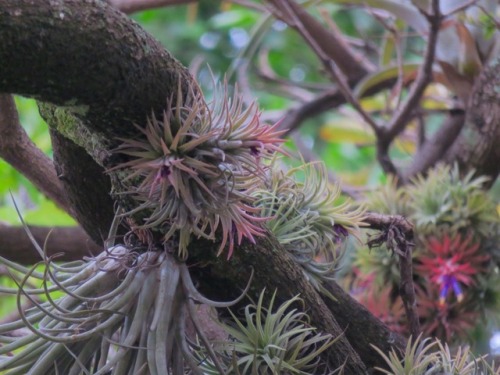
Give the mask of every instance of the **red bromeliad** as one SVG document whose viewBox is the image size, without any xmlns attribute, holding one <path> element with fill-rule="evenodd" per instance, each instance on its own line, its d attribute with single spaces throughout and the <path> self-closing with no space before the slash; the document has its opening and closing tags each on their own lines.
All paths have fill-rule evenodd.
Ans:
<svg viewBox="0 0 500 375">
<path fill-rule="evenodd" d="M 478 253 L 479 247 L 479 243 L 473 243 L 473 239 L 472 235 L 468 235 L 464 240 L 460 234 L 457 234 L 452 237 L 448 234 L 444 234 L 441 238 L 431 238 L 427 243 L 427 253 L 425 257 L 420 258 L 421 265 L 417 266 L 417 270 L 430 277 L 430 281 L 439 286 L 439 304 L 444 305 L 451 290 L 455 295 L 458 302 L 462 301 L 464 296 L 462 286 L 472 286 L 475 282 L 474 276 L 483 270 L 484 262 L 488 260 L 489 256 Z"/>
</svg>

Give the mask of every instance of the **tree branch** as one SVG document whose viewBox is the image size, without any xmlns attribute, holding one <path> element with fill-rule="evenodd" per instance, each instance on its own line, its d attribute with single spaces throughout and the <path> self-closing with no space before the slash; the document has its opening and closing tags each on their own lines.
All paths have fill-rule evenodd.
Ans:
<svg viewBox="0 0 500 375">
<path fill-rule="evenodd" d="M 67 261 L 80 260 L 85 256 L 89 256 L 96 255 L 102 251 L 102 247 L 96 245 L 82 229 L 78 227 L 54 227 L 28 226 L 29 229 L 38 243 L 42 248 L 47 239 L 46 247 L 47 255 L 50 256 L 57 254 L 61 255 L 56 258 L 57 261 Z M 0 252 L 1 256 L 11 261 L 23 264 L 32 265 L 42 260 L 40 256 L 29 239 L 24 228 L 19 226 L 11 226 L 0 223 Z"/>
<path fill-rule="evenodd" d="M 451 111 L 441 126 L 431 139 L 426 140 L 416 153 L 410 165 L 406 167 L 402 176 L 402 183 L 407 183 L 413 177 L 419 174 L 424 173 L 444 156 L 459 135 L 465 122 L 465 112 L 457 110 L 455 111 Z"/>
<path fill-rule="evenodd" d="M 392 161 L 389 156 L 389 149 L 391 144 L 394 139 L 406 126 L 410 118 L 411 114 L 420 101 L 425 89 L 432 78 L 432 66 L 434 62 L 436 43 L 437 45 L 437 38 L 442 18 L 439 6 L 439 0 L 432 0 L 432 14 L 424 14 L 430 23 L 430 28 L 426 51 L 424 57 L 424 61 L 417 74 L 417 77 L 410 90 L 407 98 L 404 102 L 397 110 L 389 124 L 383 129 L 377 138 L 377 158 L 384 171 L 397 177 L 401 181 L 400 173 Z"/>
<path fill-rule="evenodd" d="M 293 28 L 297 29 L 303 37 L 305 29 L 310 38 L 306 39 L 306 43 L 310 44 L 312 39 L 317 46 L 314 50 L 315 54 L 321 51 L 320 59 L 323 60 L 326 55 L 329 60 L 335 62 L 343 73 L 347 76 L 348 80 L 359 81 L 370 69 L 363 64 L 363 59 L 355 54 L 343 40 L 326 28 L 305 10 L 303 6 L 296 3 L 292 0 L 268 0 L 274 6 L 272 13 Z M 299 24 L 294 20 L 289 18 L 291 10 L 293 16 L 301 22 Z M 297 27 L 300 26 L 302 30 Z"/>
<path fill-rule="evenodd" d="M 498 59 L 494 59 L 486 66 L 481 74 L 476 80 L 467 107 L 464 128 L 447 154 L 445 160 L 450 163 L 457 162 L 461 170 L 465 172 L 475 170 L 477 175 L 484 175 L 490 177 L 489 185 L 493 184 L 500 172 L 500 149 L 497 144 L 500 137 L 500 96 L 498 90 L 500 83 L 500 63 Z"/>
<path fill-rule="evenodd" d="M 62 186 L 57 177 L 52 160 L 43 153 L 30 139 L 20 124 L 18 115 L 13 96 L 2 94 L 0 98 L 0 157 L 2 158 L 31 181 L 38 189 L 61 208 L 72 215 L 72 210 L 69 204 Z"/>
</svg>

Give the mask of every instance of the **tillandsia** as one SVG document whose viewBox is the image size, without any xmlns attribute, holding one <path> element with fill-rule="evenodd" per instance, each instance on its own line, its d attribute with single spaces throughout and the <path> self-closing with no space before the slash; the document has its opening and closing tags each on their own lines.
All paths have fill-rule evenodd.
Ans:
<svg viewBox="0 0 500 375">
<path fill-rule="evenodd" d="M 363 223 L 364 211 L 363 207 L 356 207 L 350 202 L 346 200 L 341 202 L 339 186 L 333 186 L 329 184 L 325 167 L 323 163 L 310 163 L 284 172 L 276 167 L 270 170 L 267 185 L 252 194 L 257 198 L 256 206 L 261 208 L 261 216 L 271 218 L 265 224 L 296 262 L 301 265 L 305 274 L 316 288 L 323 292 L 322 281 L 333 278 L 333 272 L 342 253 L 339 246 L 349 233 L 355 233 Z"/>
<path fill-rule="evenodd" d="M 169 251 L 155 251 L 137 252 L 126 246 L 113 246 L 93 259 L 61 265 L 57 265 L 45 256 L 45 252 L 34 242 L 41 255 L 45 257 L 43 273 L 35 267 L 28 269 L 0 258 L 1 262 L 9 266 L 12 270 L 26 274 L 18 289 L 8 290 L 4 288 L 0 292 L 17 294 L 17 302 L 21 318 L 17 321 L 0 325 L 0 372 L 11 375 L 28 373 L 33 375 L 58 374 L 76 375 L 83 374 L 105 375 L 112 374 L 163 374 L 182 375 L 186 373 L 201 374 L 198 360 L 192 353 L 192 345 L 186 334 L 186 322 L 192 320 L 197 335 L 205 347 L 207 356 L 222 373 L 222 364 L 201 329 L 195 309 L 195 302 L 215 307 L 228 307 L 232 303 L 222 303 L 211 301 L 202 296 L 195 288 L 185 263 L 176 261 Z M 19 337 L 11 336 L 10 331 L 27 327 L 32 332 Z M 30 300 L 34 306 L 24 311 L 20 303 L 23 298 Z M 42 286 L 38 288 L 28 287 L 26 283 L 30 280 L 39 280 Z M 38 302 L 36 297 L 42 295 L 46 302 Z"/>
<path fill-rule="evenodd" d="M 496 375 L 500 374 L 500 369 L 496 367 L 494 363 L 490 363 L 483 357 L 476 358 L 467 347 L 458 347 L 452 355 L 447 344 L 443 345 L 440 340 L 427 338 L 423 339 L 420 335 L 416 340 L 409 340 L 406 349 L 404 353 L 398 353 L 393 349 L 387 355 L 375 346 L 374 348 L 383 358 L 387 365 L 387 369 L 383 368 L 375 368 L 382 373 L 389 375 L 428 375 L 445 374 L 468 375 Z"/>
<path fill-rule="evenodd" d="M 416 267 L 419 273 L 428 277 L 432 285 L 437 285 L 439 289 L 439 301 L 441 305 L 445 304 L 450 294 L 453 294 L 459 303 L 464 299 L 464 293 L 463 288 L 471 286 L 477 282 L 477 275 L 481 273 L 485 273 L 487 269 L 486 264 L 490 258 L 487 254 L 480 254 L 479 249 L 480 243 L 473 241 L 473 237 L 471 233 L 465 238 L 458 234 L 451 238 L 446 232 L 441 238 L 430 238 L 425 244 L 426 252 L 419 259 L 420 264 Z"/>
<path fill-rule="evenodd" d="M 438 166 L 428 172 L 427 176 L 419 176 L 412 180 L 412 185 L 398 188 L 393 181 L 379 191 L 369 195 L 366 204 L 368 209 L 389 214 L 406 215 L 415 225 L 415 248 L 412 254 L 414 266 L 414 280 L 416 288 L 420 321 L 424 333 L 450 341 L 470 337 L 471 329 L 477 330 L 477 319 L 488 319 L 500 293 L 497 286 L 499 260 L 497 247 L 500 220 L 493 197 L 482 188 L 487 179 L 471 172 L 461 176 L 458 167 Z M 357 248 L 351 263 L 360 271 L 356 275 L 352 271 L 350 276 L 369 281 L 363 284 L 363 291 L 372 294 L 388 293 L 396 297 L 400 282 L 398 259 L 392 256 L 385 245 L 370 252 L 365 246 Z M 392 298 L 391 306 L 397 302 Z M 396 198 L 400 203 L 393 203 Z"/>
<path fill-rule="evenodd" d="M 334 344 L 336 339 L 327 334 L 315 333 L 314 328 L 310 326 L 307 315 L 292 307 L 301 300 L 296 296 L 286 301 L 278 307 L 274 308 L 276 292 L 271 297 L 268 306 L 264 305 L 265 290 L 262 291 L 256 304 L 250 304 L 245 307 L 243 319 L 239 319 L 230 311 L 234 323 L 221 323 L 222 327 L 232 340 L 220 343 L 218 351 L 223 353 L 221 357 L 226 373 L 239 375 L 294 374 L 335 374 L 342 373 L 340 369 L 329 369 L 328 364 L 322 362 L 320 354 Z M 207 359 L 200 365 L 204 373 L 208 375 L 215 375 L 220 374 L 212 360 L 208 358 L 205 350 L 199 350 L 198 357 Z"/>
<path fill-rule="evenodd" d="M 260 121 L 259 112 L 255 103 L 245 108 L 237 90 L 231 99 L 226 84 L 216 89 L 213 102 L 207 104 L 193 81 L 187 95 L 182 95 L 180 88 L 175 100 L 169 100 L 162 119 L 150 118 L 144 128 L 138 127 L 142 137 L 138 139 L 120 139 L 123 143 L 114 151 L 127 159 L 111 171 L 121 170 L 125 172 L 124 182 L 129 185 L 128 193 L 139 205 L 123 215 L 136 218 L 136 226 L 143 229 L 162 228 L 165 242 L 177 236 L 179 245 L 179 258 L 187 258 L 187 248 L 192 236 L 214 239 L 218 228 L 222 227 L 222 239 L 219 254 L 228 246 L 228 259 L 233 254 L 235 242 L 240 244 L 244 237 L 253 242 L 255 236 L 263 235 L 263 231 L 259 223 L 268 219 L 259 214 L 260 209 L 254 205 L 253 190 L 264 183 L 266 165 L 261 161 L 277 152 L 282 141 L 276 125 L 270 126 Z"/>
</svg>

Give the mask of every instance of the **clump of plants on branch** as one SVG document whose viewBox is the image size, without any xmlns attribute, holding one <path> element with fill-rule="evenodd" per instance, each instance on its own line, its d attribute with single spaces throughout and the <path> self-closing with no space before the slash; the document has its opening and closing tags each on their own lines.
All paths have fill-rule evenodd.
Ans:
<svg viewBox="0 0 500 375">
<path fill-rule="evenodd" d="M 498 278 L 498 251 L 493 239 L 498 238 L 500 222 L 495 203 L 482 187 L 486 179 L 482 177 L 474 177 L 473 172 L 461 177 L 457 168 L 441 166 L 430 171 L 426 177 L 420 176 L 414 179 L 412 185 L 399 188 L 394 184 L 389 184 L 379 191 L 369 196 L 367 202 L 368 207 L 378 212 L 406 215 L 415 225 L 415 248 L 413 252 L 414 275 L 420 320 L 424 333 L 450 342 L 468 335 L 482 316 L 487 318 L 498 297 L 498 292 L 493 286 Z M 393 308 L 401 303 L 398 296 L 399 276 L 397 260 L 384 246 L 374 249 L 358 248 L 353 258 L 353 263 L 357 272 L 353 290 L 360 300 L 369 303 L 369 296 L 378 295 L 390 296 L 386 313 L 377 310 L 383 309 L 379 305 L 374 313 L 381 317 L 387 316 L 388 323 L 401 322 L 401 331 L 405 329 L 405 320 L 401 309 Z M 391 197 L 399 197 L 400 201 L 396 207 Z"/>
<path fill-rule="evenodd" d="M 281 142 L 276 127 L 261 123 L 255 103 L 246 108 L 238 94 L 230 99 L 226 85 L 218 89 L 219 97 L 207 105 L 195 85 L 186 93 L 181 93 L 180 86 L 175 100 L 169 100 L 162 119 L 150 118 L 144 128 L 137 126 L 140 136 L 135 139 L 121 139 L 121 145 L 113 151 L 123 160 L 108 172 L 120 177 L 125 190 L 116 196 L 124 204 L 116 220 L 125 220 L 131 228 L 122 245 L 110 246 L 97 257 L 69 264 L 58 264 L 45 253 L 25 228 L 43 260 L 40 265 L 29 269 L 0 258 L 0 262 L 25 276 L 16 289 L 5 289 L 1 292 L 16 294 L 21 317 L 18 321 L 0 326 L 0 370 L 10 374 L 24 374 L 28 370 L 33 374 L 59 373 L 70 374 L 183 374 L 222 373 L 267 373 L 288 372 L 308 374 L 333 373 L 318 356 L 336 340 L 330 336 L 314 332 L 305 313 L 293 308 L 299 300 L 298 295 L 274 310 L 274 296 L 266 308 L 262 292 L 257 304 L 245 307 L 244 321 L 233 315 L 235 325 L 223 324 L 231 340 L 218 345 L 209 342 L 197 318 L 195 302 L 218 308 L 228 307 L 235 302 L 221 303 L 204 298 L 195 288 L 185 261 L 191 238 L 222 239 L 218 254 L 228 247 L 228 259 L 244 239 L 252 241 L 269 229 L 321 291 L 321 281 L 332 277 L 333 267 L 340 255 L 338 244 L 362 224 L 363 209 L 353 209 L 348 202 L 339 203 L 339 189 L 328 185 L 323 165 L 310 165 L 283 172 L 279 170 L 274 156 Z M 9 331 L 26 327 L 31 333 L 19 338 L 9 337 Z M 186 335 L 187 320 L 194 322 L 196 341 Z M 24 311 L 21 305 L 25 299 L 34 306 Z M 42 283 L 40 288 L 28 286 L 28 280 Z M 109 234 L 112 240 L 116 235 L 116 225 Z M 296 174 L 303 174 L 303 181 L 295 178 Z M 322 265 L 318 257 L 329 260 Z"/>
<path fill-rule="evenodd" d="M 140 217 L 134 221 L 137 228 L 164 230 L 163 240 L 178 239 L 180 258 L 186 258 L 188 245 L 192 236 L 214 239 L 218 228 L 223 229 L 219 255 L 228 244 L 228 259 L 233 254 L 235 243 L 240 244 L 244 237 L 253 242 L 255 237 L 264 233 L 258 223 L 267 220 L 258 216 L 259 210 L 253 203 L 252 191 L 263 183 L 266 167 L 261 161 L 273 155 L 281 141 L 276 126 L 269 126 L 260 122 L 258 108 L 254 103 L 245 108 L 242 99 L 237 93 L 230 97 L 227 86 L 216 88 L 215 99 L 207 105 L 193 82 L 190 90 L 184 95 L 179 88 L 176 101 L 169 100 L 162 120 L 151 117 L 144 128 L 137 127 L 144 136 L 140 139 L 126 139 L 114 152 L 127 156 L 128 160 L 110 170 L 125 170 L 124 182 L 128 184 L 127 195 L 131 196 L 138 204 L 123 214 L 128 217 Z"/>
</svg>

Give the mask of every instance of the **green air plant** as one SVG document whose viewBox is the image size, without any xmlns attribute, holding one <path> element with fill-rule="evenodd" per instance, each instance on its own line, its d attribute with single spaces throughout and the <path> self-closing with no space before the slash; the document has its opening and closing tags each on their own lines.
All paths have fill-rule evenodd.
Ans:
<svg viewBox="0 0 500 375">
<path fill-rule="evenodd" d="M 393 350 L 387 355 L 375 346 L 374 348 L 383 358 L 387 365 L 387 369 L 376 368 L 381 372 L 388 375 L 439 375 L 443 374 L 458 375 L 496 375 L 500 374 L 500 370 L 495 368 L 495 364 L 489 364 L 483 357 L 475 358 L 471 353 L 469 348 L 458 347 L 454 354 L 451 354 L 449 347 L 442 344 L 438 339 L 432 340 L 429 338 L 423 339 L 423 341 L 420 336 L 416 341 L 409 340 L 405 351 L 402 356 Z"/>
<path fill-rule="evenodd" d="M 438 227 L 447 226 L 453 231 L 465 233 L 472 232 L 483 237 L 489 237 L 492 233 L 492 224 L 498 223 L 498 215 L 495 210 L 495 206 L 488 194 L 481 188 L 488 179 L 484 177 L 474 177 L 474 170 L 461 178 L 458 167 L 440 166 L 430 171 L 426 177 L 419 176 L 413 180 L 413 184 L 406 188 L 411 212 L 410 218 L 414 221 L 418 235 L 435 235 Z"/>
<path fill-rule="evenodd" d="M 255 103 L 244 109 L 242 98 L 236 93 L 233 98 L 229 98 L 226 85 L 216 91 L 213 102 L 207 105 L 193 82 L 191 89 L 184 98 L 179 88 L 176 101 L 169 100 L 162 120 L 151 117 L 144 128 L 138 127 L 142 137 L 138 139 L 122 139 L 122 143 L 115 151 L 127 160 L 110 171 L 123 171 L 128 189 L 125 194 L 132 197 L 138 204 L 123 215 L 135 218 L 135 227 L 141 229 L 160 229 L 165 232 L 163 238 L 165 242 L 175 238 L 179 243 L 179 257 L 184 260 L 187 256 L 187 247 L 192 236 L 214 239 L 218 227 L 222 227 L 222 241 L 219 254 L 229 245 L 228 258 L 233 254 L 235 241 L 240 244 L 244 237 L 251 241 L 263 233 L 258 223 L 268 219 L 259 215 L 259 209 L 253 205 L 252 191 L 263 183 L 266 168 L 262 160 L 279 150 L 278 145 L 281 141 L 276 126 L 269 126 L 260 122 L 258 110 Z"/>
<path fill-rule="evenodd" d="M 323 291 L 321 284 L 323 280 L 331 279 L 341 254 L 339 245 L 348 234 L 356 231 L 363 224 L 364 208 L 353 208 L 353 204 L 348 201 L 340 202 L 340 188 L 329 184 L 325 167 L 322 163 L 310 163 L 291 169 L 287 173 L 273 167 L 269 172 L 270 176 L 267 180 L 267 185 L 253 193 L 256 199 L 255 205 L 261 209 L 262 218 L 270 218 L 264 223 L 293 258 L 302 268 L 309 280 L 318 290 Z M 298 180 L 302 175 L 302 181 Z"/>
<path fill-rule="evenodd" d="M 274 311 L 276 293 L 273 293 L 268 306 L 264 306 L 265 290 L 260 295 L 257 304 L 247 305 L 244 310 L 244 317 L 240 320 L 230 311 L 234 324 L 220 324 L 231 340 L 219 344 L 219 352 L 224 352 L 223 363 L 226 373 L 242 375 L 291 374 L 331 374 L 338 373 L 338 370 L 329 370 L 327 364 L 321 362 L 319 355 L 336 341 L 332 336 L 313 332 L 314 328 L 309 325 L 307 314 L 291 308 L 301 300 L 296 296 L 285 302 Z M 220 374 L 211 359 L 207 358 L 201 366 L 205 374 L 215 375 Z M 206 354 L 203 350 L 198 353 L 199 358 L 205 358 Z"/>
</svg>

